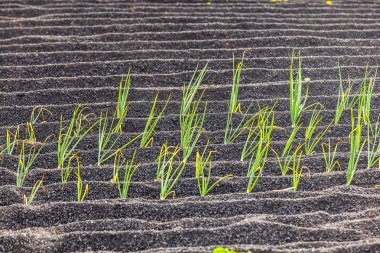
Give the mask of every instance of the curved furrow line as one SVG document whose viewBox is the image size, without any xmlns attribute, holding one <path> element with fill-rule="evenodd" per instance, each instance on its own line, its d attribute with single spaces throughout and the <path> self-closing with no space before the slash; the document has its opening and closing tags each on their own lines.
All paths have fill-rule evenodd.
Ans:
<svg viewBox="0 0 380 253">
<path fill-rule="evenodd" d="M 23 58 L 19 59 L 9 66 L 9 57 L 5 58 L 0 61 L 5 63 L 0 66 L 0 71 L 17 68 L 24 69 L 50 67 L 59 67 L 63 66 L 67 67 L 74 66 L 79 66 L 86 67 L 86 65 L 95 65 L 102 64 L 106 65 L 113 64 L 138 64 L 142 65 L 146 64 L 155 66 L 155 64 L 164 64 L 170 68 L 170 64 L 176 64 L 185 63 L 192 64 L 206 61 L 211 65 L 216 65 L 220 68 L 225 68 L 229 65 L 231 65 L 231 57 L 227 58 L 214 58 L 214 55 L 203 55 L 202 60 L 198 58 L 194 55 L 194 58 L 182 57 L 170 58 L 164 57 L 129 59 L 125 60 L 125 56 L 119 55 L 113 58 L 117 59 L 109 59 L 108 54 L 106 59 L 99 59 L 97 54 L 84 60 L 86 61 L 72 59 L 71 54 L 67 54 L 62 62 L 56 63 L 47 62 L 46 59 L 41 59 L 41 63 L 37 63 L 30 55 L 27 58 L 28 64 L 23 63 Z M 303 52 L 302 62 L 304 66 L 322 67 L 332 63 L 336 62 L 338 58 L 341 58 L 345 65 L 357 65 L 359 63 L 373 64 L 380 60 L 380 55 L 375 53 L 370 55 L 346 55 L 332 56 L 308 55 Z M 288 66 L 291 59 L 291 56 L 275 57 L 249 57 L 255 54 L 249 50 L 245 57 L 244 63 L 247 66 L 259 65 L 264 66 L 271 66 L 271 68 L 277 68 L 282 69 Z M 37 58 L 42 57 L 37 52 L 32 55 Z M 88 55 L 90 52 L 86 52 Z M 245 52 L 246 50 L 241 51 Z"/>
<path fill-rule="evenodd" d="M 215 41 L 216 38 L 225 39 L 244 39 L 249 38 L 254 39 L 259 38 L 263 39 L 273 37 L 287 36 L 290 37 L 303 36 L 319 38 L 344 39 L 348 39 L 352 40 L 364 38 L 369 39 L 376 39 L 380 29 L 375 29 L 357 30 L 353 29 L 339 30 L 329 30 L 291 29 L 280 29 L 276 28 L 272 29 L 240 29 L 238 24 L 230 29 L 210 29 L 184 30 L 176 32 L 168 31 L 162 31 L 156 32 L 153 27 L 151 32 L 126 31 L 123 27 L 118 26 L 113 29 L 108 29 L 108 27 L 93 27 L 84 28 L 80 27 L 76 28 L 68 27 L 71 29 L 56 27 L 34 30 L 26 28 L 22 29 L 13 29 L 0 31 L 0 35 L 4 38 L 17 38 L 24 35 L 45 36 L 64 36 L 66 40 L 82 40 L 106 39 L 111 36 L 120 39 L 124 36 L 126 41 L 140 41 L 149 40 L 166 41 L 170 36 L 174 41 L 179 40 L 179 41 L 188 40 L 189 36 L 194 41 L 204 41 L 211 33 Z"/>
<path fill-rule="evenodd" d="M 293 48 L 316 45 L 320 46 L 331 45 L 339 42 L 341 46 L 345 45 L 349 46 L 353 46 L 359 43 L 363 46 L 375 46 L 378 44 L 376 40 L 363 38 L 359 39 L 323 38 L 316 36 L 276 36 L 277 40 L 273 40 L 273 38 L 267 38 L 263 37 L 257 38 L 214 39 L 196 40 L 171 40 L 151 41 L 147 40 L 131 41 L 126 41 L 123 39 L 107 38 L 108 42 L 102 41 L 96 41 L 76 42 L 69 41 L 63 42 L 49 42 L 25 44 L 16 44 L 0 46 L 1 51 L 4 52 L 20 51 L 20 46 L 24 51 L 25 49 L 39 51 L 39 50 L 48 51 L 77 50 L 114 50 L 115 46 L 117 45 L 119 49 L 137 50 L 143 47 L 150 50 L 157 49 L 175 49 L 179 48 L 185 43 L 188 49 L 201 48 L 231 48 L 231 46 L 250 48 L 253 44 L 256 48 L 273 46 L 274 48 L 283 47 L 291 47 Z M 246 45 L 251 43 L 251 46 Z"/>
<path fill-rule="evenodd" d="M 127 26 L 131 26 L 144 25 L 148 26 L 152 25 L 161 26 L 165 24 L 169 24 L 174 21 L 183 25 L 192 25 L 201 24 L 205 22 L 216 23 L 223 23 L 227 21 L 235 23 L 241 23 L 270 24 L 277 24 L 301 26 L 310 25 L 312 27 L 326 26 L 325 27 L 343 26 L 344 27 L 361 26 L 368 25 L 364 27 L 366 28 L 369 26 L 378 26 L 377 19 L 355 19 L 339 18 L 331 19 L 319 18 L 307 19 L 302 24 L 294 24 L 295 21 L 300 21 L 300 19 L 290 18 L 269 18 L 245 17 L 229 17 L 207 16 L 202 17 L 202 23 L 199 19 L 192 16 L 180 15 L 182 16 L 172 16 L 169 18 L 157 17 L 135 18 L 128 18 L 118 17 L 111 20 L 105 17 L 101 18 L 97 17 L 81 18 L 42 19 L 27 18 L 19 19 L 8 19 L 0 20 L 0 28 L 12 28 L 12 26 L 19 27 L 33 27 L 56 26 L 78 26 L 83 25 L 87 26 L 95 24 L 98 25 L 100 21 L 104 25 L 114 25 L 121 24 Z"/>
<path fill-rule="evenodd" d="M 373 22 L 369 24 L 347 23 L 347 22 L 339 24 L 334 23 L 320 24 L 299 24 L 291 22 L 264 22 L 262 23 L 255 20 L 255 22 L 244 21 L 226 22 L 224 20 L 217 22 L 207 22 L 207 28 L 217 29 L 222 31 L 229 30 L 234 30 L 241 28 L 236 31 L 252 29 L 272 31 L 273 30 L 289 30 L 291 31 L 295 29 L 302 31 L 311 30 L 327 30 L 336 32 L 342 30 L 351 31 L 366 30 L 364 31 L 376 30 L 380 25 L 378 22 Z M 144 34 L 148 31 L 152 32 L 159 28 L 159 33 L 166 33 L 176 27 L 177 29 L 176 33 L 177 33 L 183 30 L 187 32 L 199 27 L 203 27 L 204 22 L 200 23 L 183 23 L 179 28 L 177 22 L 145 23 L 139 24 L 133 23 L 129 24 L 121 23 L 117 23 L 117 18 L 114 22 L 107 24 L 99 24 L 99 22 L 90 25 L 82 24 L 72 24 L 72 22 L 68 25 L 49 25 L 41 26 L 30 24 L 25 25 L 25 20 L 18 21 L 17 27 L 13 27 L 9 26 L 5 27 L 0 27 L 0 32 L 14 31 L 18 31 L 20 25 L 26 30 L 31 31 L 35 30 L 54 29 L 87 29 L 94 28 L 100 30 L 106 28 L 113 28 L 117 29 L 124 28 L 126 33 L 131 33 L 135 35 L 143 34 L 137 31 L 144 30 Z M 202 33 L 204 30 L 200 30 Z M 246 29 L 241 29 L 243 27 Z"/>
</svg>

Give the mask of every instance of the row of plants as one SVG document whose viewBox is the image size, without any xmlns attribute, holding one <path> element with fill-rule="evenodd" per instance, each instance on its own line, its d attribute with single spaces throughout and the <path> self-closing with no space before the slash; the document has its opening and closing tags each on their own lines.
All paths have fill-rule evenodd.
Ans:
<svg viewBox="0 0 380 253">
<path fill-rule="evenodd" d="M 307 104 L 308 98 L 308 89 L 303 87 L 305 81 L 302 76 L 302 60 L 299 52 L 297 57 L 293 51 L 290 64 L 289 85 L 289 104 L 291 131 L 281 152 L 271 145 L 274 130 L 285 130 L 275 124 L 276 102 L 271 106 L 260 107 L 253 113 L 251 104 L 244 112 L 238 98 L 241 75 L 244 65 L 244 53 L 237 65 L 233 57 L 233 71 L 232 86 L 224 135 L 224 144 L 232 144 L 239 138 L 244 138 L 240 160 L 247 163 L 247 193 L 253 191 L 264 171 L 269 153 L 272 153 L 277 161 L 282 176 L 287 176 L 291 171 L 292 187 L 283 190 L 297 190 L 304 170 L 301 163 L 303 155 L 311 156 L 317 147 L 321 147 L 326 167 L 326 172 L 330 172 L 337 168 L 342 169 L 340 162 L 336 159 L 340 143 L 333 143 L 329 137 L 328 142 L 321 142 L 332 126 L 338 125 L 344 112 L 350 111 L 351 130 L 348 140 L 350 147 L 346 176 L 347 185 L 351 184 L 361 156 L 365 148 L 367 152 L 367 167 L 372 169 L 380 160 L 380 138 L 379 118 L 374 124 L 370 120 L 371 104 L 377 71 L 366 69 L 364 77 L 354 92 L 354 84 L 358 81 L 348 78 L 348 85 L 344 85 L 340 66 L 338 60 L 339 78 L 339 94 L 336 105 L 335 118 L 327 125 L 322 126 L 324 106 L 320 103 Z M 139 142 L 139 148 L 153 146 L 154 141 L 153 134 L 159 122 L 163 116 L 170 102 L 170 94 L 159 110 L 157 103 L 159 95 L 155 97 L 143 131 L 124 143 L 120 144 L 123 134 L 129 106 L 128 97 L 132 77 L 129 73 L 120 80 L 116 107 L 111 113 L 107 110 L 102 110 L 99 115 L 85 112 L 85 108 L 79 105 L 73 110 L 70 120 L 65 121 L 62 114 L 59 121 L 59 131 L 56 139 L 57 166 L 61 174 L 61 183 L 66 184 L 73 173 L 77 179 L 77 201 L 83 201 L 88 193 L 88 185 L 83 182 L 80 173 L 80 156 L 77 151 L 78 146 L 86 136 L 97 130 L 97 165 L 101 166 L 113 159 L 113 174 L 112 181 L 116 186 L 121 199 L 127 198 L 133 176 L 142 164 L 135 162 L 137 147 L 129 160 L 123 156 L 123 150 L 130 149 L 132 143 Z M 230 174 L 220 177 L 212 177 L 212 157 L 216 150 L 209 150 L 210 139 L 206 136 L 207 142 L 202 151 L 196 147 L 205 129 L 204 125 L 208 104 L 202 100 L 205 91 L 202 84 L 208 70 L 208 63 L 201 69 L 196 69 L 189 83 L 182 88 L 182 99 L 178 114 L 179 120 L 180 144 L 171 146 L 168 142 L 162 144 L 156 161 L 157 167 L 155 179 L 160 183 L 160 196 L 162 200 L 175 193 L 174 189 L 187 165 L 190 157 L 195 154 L 195 177 L 200 196 L 205 196 L 222 181 L 231 178 Z M 53 114 L 47 109 L 40 106 L 33 109 L 30 119 L 25 126 L 25 136 L 21 139 L 20 126 L 14 132 L 6 130 L 6 141 L 0 153 L 12 156 L 18 149 L 18 163 L 16 173 L 16 186 L 22 187 L 30 169 L 40 154 L 42 149 L 53 135 L 48 136 L 45 140 L 38 142 L 34 130 L 35 124 L 44 120 L 48 114 Z M 43 182 L 44 178 L 35 183 L 28 198 L 24 196 L 25 204 L 31 204 Z M 302 116 L 306 110 L 311 111 L 311 117 L 305 128 L 304 137 L 301 141 L 295 137 L 300 134 L 303 125 Z M 363 127 L 367 133 L 363 136 Z"/>
</svg>

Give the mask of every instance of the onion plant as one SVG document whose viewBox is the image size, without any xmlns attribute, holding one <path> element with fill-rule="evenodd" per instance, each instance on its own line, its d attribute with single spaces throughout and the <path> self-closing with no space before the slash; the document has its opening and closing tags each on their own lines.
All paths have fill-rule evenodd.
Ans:
<svg viewBox="0 0 380 253">
<path fill-rule="evenodd" d="M 227 116 L 227 120 L 224 137 L 224 144 L 230 144 L 234 142 L 240 135 L 248 129 L 249 129 L 256 116 L 255 114 L 252 116 L 249 115 L 250 105 L 247 110 L 243 114 L 243 116 L 239 122 L 238 126 L 236 127 L 233 126 L 233 116 L 234 114 L 229 113 Z"/>
<path fill-rule="evenodd" d="M 379 125 L 380 119 L 380 115 L 373 127 L 370 123 L 367 126 L 367 168 L 372 168 L 380 159 L 380 140 L 379 142 L 380 134 L 380 129 Z"/>
<path fill-rule="evenodd" d="M 372 77 L 368 79 L 368 71 L 368 66 L 367 66 L 364 78 L 362 82 L 361 86 L 359 90 L 358 101 L 358 109 L 362 115 L 362 120 L 365 125 L 366 125 L 370 124 L 370 120 L 371 102 L 373 91 L 374 86 L 377 73 L 377 69 L 373 78 Z"/>
<path fill-rule="evenodd" d="M 181 127 L 182 125 L 185 120 L 186 115 L 191 111 L 192 105 L 200 87 L 207 72 L 208 68 L 208 64 L 207 63 L 197 76 L 198 68 L 198 66 L 194 72 L 192 77 L 188 85 L 184 85 L 182 91 L 182 99 L 180 109 L 180 123 Z"/>
<path fill-rule="evenodd" d="M 232 173 L 220 178 L 217 180 L 210 186 L 212 164 L 211 157 L 213 153 L 216 153 L 216 151 L 207 151 L 209 143 L 209 139 L 201 155 L 198 149 L 196 153 L 195 174 L 197 182 L 198 190 L 200 194 L 200 196 L 204 197 L 205 196 L 217 185 L 222 181 L 228 179 L 226 178 L 232 177 Z M 205 174 L 205 169 L 208 168 L 207 171 L 207 177 Z"/>
<path fill-rule="evenodd" d="M 294 140 L 298 132 L 302 125 L 302 123 L 298 123 L 295 128 L 293 128 L 291 133 L 286 143 L 282 153 L 281 156 L 281 157 L 285 157 L 289 155 L 291 150 L 292 150 Z"/>
<path fill-rule="evenodd" d="M 243 68 L 244 56 L 244 52 L 241 60 L 238 64 L 235 70 L 235 59 L 233 54 L 233 77 L 232 88 L 231 92 L 230 101 L 228 105 L 228 109 L 229 114 L 235 113 L 241 111 L 240 107 L 240 103 L 238 103 L 238 98 L 239 88 L 240 82 L 241 72 Z"/>
<path fill-rule="evenodd" d="M 337 151 L 337 149 L 339 145 L 339 143 L 336 143 L 334 149 L 332 150 L 331 140 L 329 139 L 327 144 L 323 143 L 321 145 L 323 155 L 326 167 L 326 172 L 329 173 L 330 173 L 337 165 L 340 170 L 342 169 L 340 164 L 338 160 L 335 159 Z M 327 149 L 325 147 L 326 145 Z"/>
<path fill-rule="evenodd" d="M 33 125 L 31 122 L 27 122 L 26 125 L 26 131 L 27 139 L 26 141 L 30 144 L 35 144 L 37 141 Z"/>
<path fill-rule="evenodd" d="M 19 126 L 17 126 L 17 128 L 15 132 L 14 133 L 9 130 L 6 131 L 6 144 L 5 148 L 2 152 L 5 150 L 8 155 L 12 155 L 16 146 L 18 142 L 20 137 L 19 130 Z"/>
<path fill-rule="evenodd" d="M 78 145 L 81 141 L 98 123 L 98 121 L 88 125 L 83 125 L 82 121 L 85 117 L 83 114 L 83 109 L 79 104 L 74 110 L 70 122 L 68 126 L 63 126 L 63 115 L 61 114 L 60 120 L 58 141 L 57 142 L 57 154 L 58 168 L 60 169 L 64 168 L 66 161 L 72 156 Z"/>
<path fill-rule="evenodd" d="M 25 180 L 28 174 L 28 172 L 31 167 L 34 163 L 43 148 L 48 140 L 51 136 L 48 136 L 43 143 L 39 144 L 40 148 L 39 146 L 38 150 L 34 144 L 29 150 L 28 154 L 26 154 L 25 145 L 26 141 L 24 139 L 21 143 L 21 146 L 18 161 L 16 176 L 16 184 L 18 187 L 22 187 Z"/>
<path fill-rule="evenodd" d="M 64 184 L 66 184 L 68 181 L 70 175 L 73 170 L 73 162 L 75 162 L 77 168 L 77 172 L 80 168 L 80 164 L 79 157 L 75 154 L 73 154 L 68 160 L 66 167 L 60 169 L 61 175 L 61 182 Z"/>
<path fill-rule="evenodd" d="M 262 136 L 265 134 L 261 134 L 260 136 L 257 144 L 252 151 L 252 153 L 250 161 L 248 168 L 247 176 L 248 178 L 247 193 L 249 193 L 253 190 L 262 174 L 266 162 L 269 149 L 270 141 L 264 143 L 264 139 Z M 261 133 L 264 130 L 260 129 Z"/>
<path fill-rule="evenodd" d="M 115 150 L 114 149 L 119 140 L 123 134 L 119 130 L 121 126 L 124 121 L 127 114 L 127 110 L 124 111 L 124 115 L 118 118 L 117 119 L 116 112 L 113 116 L 111 121 L 109 121 L 108 116 L 108 111 L 100 111 L 98 134 L 98 160 L 97 164 L 101 165 L 108 160 L 114 157 L 117 152 L 124 149 L 137 140 L 142 134 L 136 136 L 131 140 L 122 145 Z"/>
<path fill-rule="evenodd" d="M 293 143 L 296 135 L 302 125 L 302 123 L 298 123 L 298 125 L 294 128 L 292 128 L 292 132 L 288 139 L 282 152 L 280 156 L 275 150 L 271 148 L 275 155 L 281 170 L 283 176 L 285 176 L 286 175 L 292 160 L 292 156 L 290 154 L 293 148 Z M 302 145 L 300 145 L 296 148 L 302 147 Z"/>
<path fill-rule="evenodd" d="M 122 77 L 119 84 L 118 91 L 118 97 L 116 109 L 116 117 L 119 118 L 125 118 L 126 114 L 127 114 L 128 108 L 127 100 L 129 92 L 131 80 L 130 70 L 129 68 L 127 75 Z M 121 132 L 122 130 L 122 125 L 118 125 L 116 131 Z"/>
<path fill-rule="evenodd" d="M 298 67 L 296 71 L 296 76 L 295 81 L 293 76 L 294 74 L 294 69 L 293 65 L 294 65 L 295 52 L 293 50 L 292 54 L 290 68 L 289 82 L 290 96 L 290 112 L 292 127 L 296 127 L 297 124 L 300 119 L 302 113 L 305 109 L 306 102 L 308 97 L 308 88 L 306 89 L 306 93 L 303 99 L 302 96 L 302 63 L 300 51 L 298 54 Z"/>
<path fill-rule="evenodd" d="M 282 157 L 279 156 L 277 152 L 272 149 L 273 153 L 274 152 L 280 168 L 280 170 L 283 176 L 285 176 L 290 168 L 294 159 L 293 158 L 300 150 L 303 146 L 303 144 L 299 144 L 301 145 L 298 145 L 293 154 L 290 153 L 292 149 L 291 147 L 289 150 L 288 150 L 286 155 Z"/>
<path fill-rule="evenodd" d="M 361 141 L 362 133 L 362 120 L 361 115 L 362 115 L 359 111 L 355 124 L 355 119 L 353 109 L 351 109 L 351 132 L 349 137 L 350 139 L 350 150 L 348 166 L 346 174 L 346 181 L 347 185 L 350 185 L 354 176 L 360 157 L 361 154 L 365 145 L 366 140 L 365 139 L 362 143 Z"/>
<path fill-rule="evenodd" d="M 135 166 L 135 158 L 137 150 L 135 150 L 130 161 L 120 161 L 120 156 L 118 155 L 119 159 L 115 160 L 118 164 L 115 165 L 116 169 L 117 167 L 118 169 L 115 173 L 116 181 L 120 199 L 126 199 L 128 193 L 132 178 L 134 174 L 137 170 L 140 167 L 141 163 L 136 164 Z M 119 170 L 124 164 L 124 175 L 121 183 Z"/>
<path fill-rule="evenodd" d="M 293 155 L 292 172 L 292 176 L 293 190 L 296 191 L 297 191 L 302 174 L 303 169 L 300 165 L 301 160 L 302 156 L 302 151 L 301 149 L 297 149 Z"/>
<path fill-rule="evenodd" d="M 178 154 L 181 150 L 180 147 L 176 147 L 168 146 L 165 142 L 161 148 L 160 153 L 157 159 L 157 166 L 158 164 L 157 174 L 156 178 L 160 181 L 161 185 L 160 199 L 163 200 L 167 198 L 171 194 L 175 194 L 175 191 L 173 191 L 174 186 L 176 185 L 185 167 L 186 163 L 182 160 L 179 159 Z M 179 164 L 175 165 L 176 159 L 178 159 L 178 163 Z"/>
<path fill-rule="evenodd" d="M 179 116 L 180 124 L 180 135 L 181 145 L 183 156 L 183 160 L 185 163 L 195 147 L 202 133 L 203 125 L 205 118 L 207 106 L 207 101 L 204 106 L 203 113 L 199 114 L 200 105 L 204 92 L 202 92 L 197 100 L 195 100 L 199 88 L 206 74 L 208 64 L 207 63 L 203 69 L 200 72 L 196 78 L 198 67 L 195 71 L 188 85 L 183 85 L 182 95 L 182 99 L 181 103 Z"/>
<path fill-rule="evenodd" d="M 171 96 L 170 94 L 169 97 L 166 101 L 165 105 L 164 106 L 159 113 L 157 109 L 156 110 L 156 105 L 158 97 L 158 93 L 155 98 L 148 117 L 145 127 L 144 131 L 141 137 L 140 146 L 141 148 L 146 147 L 150 146 L 148 145 L 153 145 L 153 137 L 151 137 L 152 133 L 154 132 L 155 128 L 159 121 L 162 117 L 170 100 Z"/>
<path fill-rule="evenodd" d="M 230 98 L 228 105 L 228 111 L 224 139 L 224 144 L 230 144 L 234 142 L 249 126 L 252 121 L 253 121 L 253 117 L 248 117 L 249 113 L 250 105 L 244 114 L 237 127 L 233 127 L 233 117 L 236 113 L 241 112 L 241 106 L 238 102 L 238 95 L 240 82 L 241 72 L 243 68 L 244 56 L 244 52 L 241 61 L 237 65 L 235 69 L 235 61 L 233 56 L 233 75 L 232 88 Z"/>
<path fill-rule="evenodd" d="M 348 86 L 344 91 L 343 85 L 343 81 L 341 72 L 341 68 L 339 62 L 339 58 L 338 60 L 339 80 L 339 94 L 337 103 L 336 108 L 336 110 L 334 122 L 335 125 L 339 124 L 339 122 L 344 110 L 351 108 L 352 108 L 355 103 L 355 99 L 350 100 L 352 88 L 354 83 L 349 77 Z"/>
<path fill-rule="evenodd" d="M 240 160 L 243 161 L 245 158 L 250 156 L 257 145 L 256 140 L 260 137 L 262 141 L 266 143 L 270 141 L 272 132 L 276 127 L 274 125 L 274 111 L 273 111 L 275 104 L 271 108 L 265 107 L 261 109 L 252 117 L 246 140 L 243 147 Z"/>
<path fill-rule="evenodd" d="M 78 202 L 82 202 L 88 193 L 88 184 L 85 185 L 85 187 L 83 187 L 83 182 L 80 173 L 80 168 L 79 166 L 76 172 L 74 172 L 77 177 L 77 200 Z"/>
<path fill-rule="evenodd" d="M 313 110 L 313 112 L 310 120 L 308 125 L 305 130 L 305 151 L 306 155 L 311 155 L 314 151 L 315 147 L 319 144 L 321 140 L 329 129 L 333 123 L 332 121 L 324 130 L 323 130 L 318 133 L 315 133 L 317 128 L 321 121 L 322 121 L 323 117 L 321 114 L 320 116 L 323 106 L 319 104 L 321 108 L 317 110 Z"/>
<path fill-rule="evenodd" d="M 44 121 L 45 123 L 46 119 L 45 113 L 51 116 L 52 117 L 53 115 L 51 111 L 42 106 L 35 106 L 32 111 L 29 122 L 32 124 L 36 124 L 41 117 L 43 123 Z"/>
<path fill-rule="evenodd" d="M 37 192 L 41 186 L 42 186 L 44 177 L 41 178 L 43 179 L 36 181 L 37 182 L 33 185 L 32 190 L 28 198 L 24 193 L 24 195 L 23 197 L 25 205 L 31 205 L 37 193 Z"/>
</svg>

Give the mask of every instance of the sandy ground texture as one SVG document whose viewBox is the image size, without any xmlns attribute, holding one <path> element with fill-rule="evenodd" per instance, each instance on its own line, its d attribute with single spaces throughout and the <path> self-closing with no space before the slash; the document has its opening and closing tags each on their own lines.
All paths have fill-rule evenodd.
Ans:
<svg viewBox="0 0 380 253">
<path fill-rule="evenodd" d="M 0 252 L 7 252 L 211 252 L 217 245 L 240 251 L 263 252 L 380 252 L 380 188 L 380 174 L 376 168 L 366 169 L 366 156 L 361 159 L 351 186 L 346 186 L 345 172 L 349 154 L 348 135 L 351 129 L 349 112 L 345 111 L 339 125 L 332 127 L 323 140 L 341 141 L 337 157 L 343 168 L 327 174 L 320 145 L 314 154 L 301 158 L 304 172 L 297 192 L 283 190 L 292 186 L 291 174 L 282 177 L 273 152 L 269 152 L 267 165 L 254 191 L 246 194 L 248 162 L 239 162 L 245 136 L 239 137 L 234 144 L 224 145 L 223 139 L 232 79 L 232 55 L 238 58 L 246 51 L 239 96 L 243 109 L 252 103 L 252 111 L 257 110 L 257 100 L 261 106 L 270 105 L 277 99 L 275 124 L 281 127 L 273 132 L 272 147 L 276 150 L 282 149 L 291 131 L 289 111 L 289 72 L 290 56 L 293 49 L 302 50 L 303 76 L 309 79 L 309 103 L 320 102 L 324 107 L 321 129 L 334 118 L 339 82 L 337 63 L 340 58 L 343 79 L 361 77 L 367 65 L 373 67 L 379 64 L 380 34 L 380 1 L 359 1 L 347 0 L 333 1 L 331 6 L 323 0 L 293 0 L 272 2 L 268 0 L 179 1 L 169 0 L 154 1 L 84 0 L 1 0 L 0 5 L 0 128 L 2 145 L 7 128 L 14 131 L 19 124 L 22 136 L 34 106 L 42 105 L 51 111 L 44 122 L 37 121 L 34 127 L 38 141 L 54 133 L 30 170 L 23 187 L 15 187 L 18 151 L 11 155 L 3 154 L 0 164 Z M 76 202 L 76 177 L 72 174 L 65 186 L 61 185 L 56 155 L 59 120 L 61 113 L 67 121 L 78 102 L 87 107 L 87 112 L 98 114 L 103 108 L 114 108 L 120 76 L 130 69 L 132 74 L 132 83 L 128 99 L 131 104 L 120 143 L 129 140 L 143 131 L 148 114 L 156 93 L 160 92 L 158 105 L 160 109 L 171 92 L 172 98 L 164 116 L 157 126 L 152 147 L 139 149 L 136 158 L 142 165 L 133 178 L 127 200 L 119 200 L 116 185 L 111 182 L 113 167 L 112 161 L 97 167 L 97 132 L 90 133 L 79 145 L 76 151 L 80 157 L 82 178 L 89 188 L 88 195 L 83 203 Z M 219 151 L 213 157 L 213 179 L 230 173 L 235 176 L 221 183 L 205 197 L 199 197 L 194 174 L 194 159 L 193 155 L 175 190 L 175 199 L 159 200 L 160 184 L 155 181 L 156 166 L 155 161 L 162 143 L 178 144 L 180 140 L 178 117 L 182 84 L 188 83 L 197 64 L 202 67 L 208 61 L 210 66 L 202 88 L 206 90 L 203 99 L 208 105 L 204 127 L 211 139 L 210 149 Z M 29 195 L 34 183 L 44 176 L 44 185 L 30 207 L 23 204 L 23 194 Z M 376 119 L 379 113 L 380 89 L 377 84 L 374 89 L 372 118 Z M 295 141 L 301 144 L 305 128 L 304 124 Z M 128 157 L 139 144 L 135 143 L 124 152 Z M 197 147 L 201 149 L 206 145 L 206 138 L 202 136 Z M 312 112 L 305 112 L 302 119 L 307 123 Z"/>
</svg>

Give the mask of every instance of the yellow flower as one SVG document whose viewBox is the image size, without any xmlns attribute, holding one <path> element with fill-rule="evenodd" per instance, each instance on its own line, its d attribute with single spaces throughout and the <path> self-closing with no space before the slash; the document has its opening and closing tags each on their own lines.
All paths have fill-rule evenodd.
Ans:
<svg viewBox="0 0 380 253">
<path fill-rule="evenodd" d="M 334 3 L 331 1 L 326 1 L 327 6 L 328 5 L 332 5 Z"/>
</svg>

